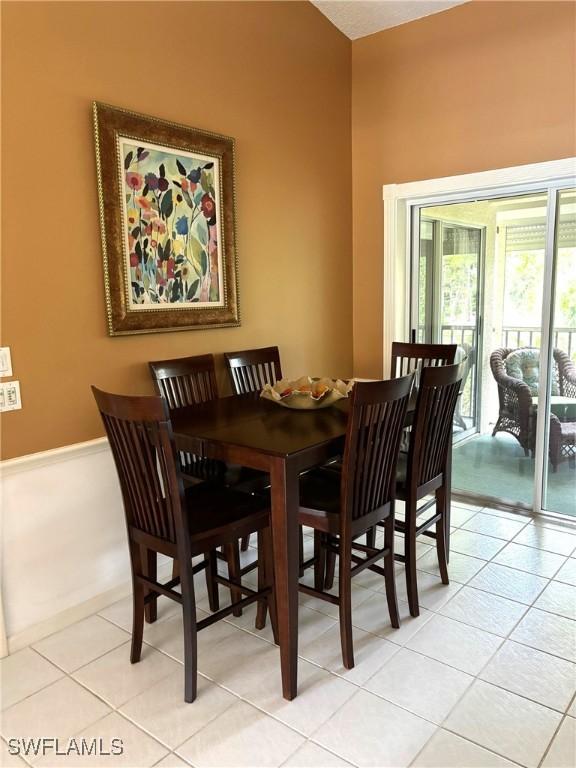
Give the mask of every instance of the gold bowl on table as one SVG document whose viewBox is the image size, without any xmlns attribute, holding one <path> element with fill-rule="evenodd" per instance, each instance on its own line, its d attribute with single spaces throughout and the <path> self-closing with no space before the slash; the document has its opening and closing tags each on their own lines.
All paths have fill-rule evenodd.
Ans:
<svg viewBox="0 0 576 768">
<path fill-rule="evenodd" d="M 274 385 L 266 384 L 260 395 L 261 397 L 288 408 L 301 410 L 325 408 L 335 404 L 340 399 L 347 398 L 353 386 L 353 381 L 348 382 L 326 378 L 313 378 L 305 376 L 295 380 L 282 379 Z"/>
</svg>

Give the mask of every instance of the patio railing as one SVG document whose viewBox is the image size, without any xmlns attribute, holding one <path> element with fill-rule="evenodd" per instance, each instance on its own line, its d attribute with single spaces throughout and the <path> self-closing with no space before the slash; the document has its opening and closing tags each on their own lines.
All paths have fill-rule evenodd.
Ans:
<svg viewBox="0 0 576 768">
<path fill-rule="evenodd" d="M 502 346 L 507 348 L 534 347 L 539 347 L 541 342 L 541 331 L 539 327 L 529 327 L 507 326 L 502 328 Z M 442 343 L 455 343 L 461 346 L 467 344 L 472 347 L 476 347 L 476 327 L 471 325 L 442 325 Z M 554 328 L 553 346 L 567 353 L 569 357 L 576 360 L 576 328 L 564 327 Z"/>
<path fill-rule="evenodd" d="M 540 347 L 541 339 L 541 330 L 537 327 L 504 327 L 502 330 L 502 343 L 504 347 L 513 348 L 526 347 Z M 554 329 L 553 347 L 560 349 L 566 353 L 572 359 L 576 359 L 576 328 L 559 327 Z"/>
<path fill-rule="evenodd" d="M 529 346 L 539 347 L 541 342 L 541 330 L 537 327 L 517 327 L 507 326 L 502 328 L 501 343 L 503 347 L 512 348 L 517 348 Z M 471 325 L 442 325 L 441 330 L 442 343 L 454 343 L 462 347 L 468 347 L 473 350 L 477 347 L 476 338 L 476 327 Z M 553 346 L 567 353 L 570 358 L 576 362 L 576 328 L 561 327 L 554 330 Z M 474 365 L 464 389 L 461 406 L 463 417 L 470 419 L 474 419 L 474 397 L 473 393 Z"/>
</svg>

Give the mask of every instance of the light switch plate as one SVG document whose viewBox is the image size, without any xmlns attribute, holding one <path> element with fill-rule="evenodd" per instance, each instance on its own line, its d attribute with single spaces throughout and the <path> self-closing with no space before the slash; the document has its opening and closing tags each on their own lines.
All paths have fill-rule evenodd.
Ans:
<svg viewBox="0 0 576 768">
<path fill-rule="evenodd" d="M 12 381 L 0 383 L 0 412 L 17 410 L 22 408 L 20 392 L 20 386 L 19 381 Z"/>
<path fill-rule="evenodd" d="M 0 347 L 0 377 L 13 376 L 12 367 L 10 347 Z"/>
</svg>

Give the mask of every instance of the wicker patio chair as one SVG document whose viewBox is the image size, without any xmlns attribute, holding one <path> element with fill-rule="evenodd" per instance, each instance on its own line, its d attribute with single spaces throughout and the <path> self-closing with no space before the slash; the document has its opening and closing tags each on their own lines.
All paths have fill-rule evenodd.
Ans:
<svg viewBox="0 0 576 768">
<path fill-rule="evenodd" d="M 534 447 L 534 433 L 532 397 L 538 393 L 525 381 L 507 374 L 506 360 L 511 353 L 521 351 L 510 348 L 499 348 L 492 353 L 490 359 L 491 370 L 498 386 L 499 404 L 499 416 L 492 433 L 493 437 L 500 431 L 507 432 L 515 437 L 523 448 L 525 455 L 529 456 Z M 553 354 L 554 367 L 553 372 L 553 393 L 566 397 L 576 398 L 576 367 L 567 354 L 558 349 L 554 349 Z M 568 427 L 558 428 L 555 422 L 551 425 L 550 456 L 553 466 L 557 466 L 561 452 L 569 457 L 568 447 L 563 451 L 563 445 L 568 446 L 572 430 Z M 556 421 L 562 424 L 574 424 L 574 415 L 569 413 L 565 419 L 556 417 Z M 539 353 L 537 349 L 525 348 L 526 352 Z M 563 442 L 562 432 L 566 432 L 566 438 Z"/>
</svg>

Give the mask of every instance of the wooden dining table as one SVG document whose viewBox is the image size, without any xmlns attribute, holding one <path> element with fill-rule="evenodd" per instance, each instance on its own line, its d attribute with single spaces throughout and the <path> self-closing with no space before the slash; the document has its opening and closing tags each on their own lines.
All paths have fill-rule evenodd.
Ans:
<svg viewBox="0 0 576 768">
<path fill-rule="evenodd" d="M 173 411 L 171 417 L 176 446 L 180 450 L 267 472 L 270 476 L 271 517 L 282 685 L 283 697 L 291 701 L 297 694 L 299 540 L 297 516 L 299 500 L 299 476 L 302 471 L 323 463 L 343 451 L 350 400 L 344 399 L 325 409 L 291 410 L 251 393 L 223 398 Z"/>
</svg>

